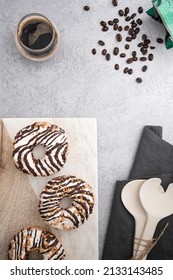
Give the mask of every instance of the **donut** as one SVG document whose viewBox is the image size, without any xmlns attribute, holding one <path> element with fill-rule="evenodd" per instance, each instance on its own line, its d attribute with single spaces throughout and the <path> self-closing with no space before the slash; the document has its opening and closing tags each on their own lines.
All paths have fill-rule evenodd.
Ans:
<svg viewBox="0 0 173 280">
<path fill-rule="evenodd" d="M 66 230 L 78 228 L 81 225 L 88 219 L 90 214 L 93 212 L 94 202 L 94 197 L 92 189 L 86 182 L 73 176 L 61 176 L 55 178 L 48 182 L 46 186 L 43 190 L 40 196 L 39 205 L 39 211 L 41 216 L 45 221 L 48 224 L 52 226 L 57 229 Z M 72 205 L 64 209 L 60 207 L 61 200 L 66 197 L 70 197 L 72 201 Z"/>
<path fill-rule="evenodd" d="M 28 228 L 24 228 L 21 230 L 15 235 L 14 235 L 13 239 L 10 243 L 9 247 L 8 258 L 10 260 L 27 260 L 31 252 L 35 251 L 40 252 L 44 260 L 59 260 L 64 259 L 65 255 L 65 253 L 61 243 L 57 240 L 56 236 L 48 231 L 38 228 L 30 227 Z"/>
<path fill-rule="evenodd" d="M 68 148 L 67 138 L 64 130 L 56 125 L 45 122 L 36 122 L 24 128 L 19 131 L 16 135 L 14 139 L 13 148 L 13 157 L 15 165 L 17 168 L 27 174 L 35 176 L 48 176 L 53 174 L 59 171 L 63 166 L 66 160 Z M 46 149 L 45 156 L 41 159 L 36 159 L 33 154 L 33 150 L 37 145 L 41 145 Z"/>
</svg>

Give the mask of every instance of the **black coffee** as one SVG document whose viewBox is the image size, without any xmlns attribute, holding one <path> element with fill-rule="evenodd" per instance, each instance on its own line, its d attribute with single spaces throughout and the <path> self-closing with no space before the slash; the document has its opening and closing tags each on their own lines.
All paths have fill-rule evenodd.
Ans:
<svg viewBox="0 0 173 280">
<path fill-rule="evenodd" d="M 43 49 L 49 45 L 51 41 L 53 36 L 53 32 L 52 27 L 45 22 L 38 21 L 29 22 L 29 23 L 23 27 L 21 34 L 20 41 L 27 47 L 33 50 L 36 50 Z"/>
</svg>

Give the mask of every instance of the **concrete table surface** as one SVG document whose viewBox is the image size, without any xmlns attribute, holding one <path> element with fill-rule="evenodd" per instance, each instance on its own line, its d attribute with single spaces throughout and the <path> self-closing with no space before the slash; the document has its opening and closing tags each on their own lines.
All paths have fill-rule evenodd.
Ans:
<svg viewBox="0 0 173 280">
<path fill-rule="evenodd" d="M 123 59 L 112 57 L 111 61 L 106 61 L 100 53 L 101 49 L 96 42 L 101 39 L 105 40 L 107 49 L 111 51 L 116 44 L 115 35 L 111 29 L 106 33 L 102 32 L 99 24 L 100 20 L 107 20 L 115 18 L 119 9 L 129 5 L 131 11 L 136 11 L 141 4 L 146 10 L 152 6 L 150 1 L 129 0 L 125 1 L 119 0 L 119 7 L 113 7 L 110 0 L 77 0 L 73 1 L 67 0 L 32 0 L 28 1 L 18 0 L 0 0 L 0 98 L 0 117 L 96 117 L 98 124 L 98 152 L 99 196 L 99 237 L 100 257 L 102 251 L 112 198 L 116 180 L 127 179 L 132 164 L 139 139 L 144 125 L 162 125 L 164 130 L 164 139 L 173 144 L 173 50 L 166 50 L 164 44 L 156 44 L 156 37 L 164 37 L 164 28 L 145 14 L 142 14 L 143 23 L 139 37 L 145 32 L 152 40 L 152 44 L 156 46 L 153 62 L 146 62 L 149 67 L 147 72 L 142 74 L 140 62 L 136 64 L 133 76 L 123 74 L 125 63 Z M 54 22 L 59 30 L 61 38 L 59 50 L 55 56 L 49 60 L 41 63 L 29 61 L 21 56 L 16 49 L 14 41 L 14 30 L 19 20 L 27 13 L 38 12 L 44 14 Z M 139 84 L 135 83 L 135 78 L 142 75 L 143 83 Z M 114 65 L 117 60 L 120 65 L 120 71 L 114 71 Z M 86 13 L 82 7 L 87 4 L 92 8 Z M 90 51 L 96 46 L 97 55 L 93 56 Z M 131 42 L 134 50 L 139 40 Z M 119 47 L 123 50 L 125 42 L 120 42 Z"/>
</svg>

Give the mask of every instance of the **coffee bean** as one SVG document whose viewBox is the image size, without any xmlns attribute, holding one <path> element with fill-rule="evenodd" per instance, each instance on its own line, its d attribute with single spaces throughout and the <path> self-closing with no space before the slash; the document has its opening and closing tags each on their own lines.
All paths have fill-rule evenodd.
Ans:
<svg viewBox="0 0 173 280">
<path fill-rule="evenodd" d="M 97 52 L 95 48 L 93 50 L 92 48 L 92 53 L 94 56 Z"/>
<path fill-rule="evenodd" d="M 125 19 L 125 21 L 130 21 L 131 19 L 130 15 L 129 17 L 128 15 Z"/>
<path fill-rule="evenodd" d="M 136 13 L 133 13 L 131 16 L 132 20 L 133 19 L 136 17 Z"/>
<path fill-rule="evenodd" d="M 124 14 L 123 10 L 119 10 L 118 13 L 120 16 L 123 16 Z"/>
<path fill-rule="evenodd" d="M 116 55 L 118 55 L 119 51 L 119 48 L 117 47 L 116 46 L 113 50 L 113 54 Z"/>
<path fill-rule="evenodd" d="M 142 20 L 141 19 L 137 19 L 137 21 L 135 21 L 139 24 L 137 25 L 142 25 Z"/>
<path fill-rule="evenodd" d="M 128 32 L 129 35 L 131 35 L 135 33 L 134 29 L 132 28 L 130 28 Z"/>
<path fill-rule="evenodd" d="M 135 33 L 138 34 L 140 30 L 141 29 L 137 27 L 135 30 Z"/>
<path fill-rule="evenodd" d="M 102 55 L 106 55 L 107 54 L 107 50 L 105 49 L 102 50 Z"/>
<path fill-rule="evenodd" d="M 154 46 L 150 46 L 150 50 L 151 48 L 152 50 L 156 48 Z"/>
<path fill-rule="evenodd" d="M 139 58 L 135 56 L 134 58 L 133 56 L 133 61 L 137 61 L 138 59 Z"/>
<path fill-rule="evenodd" d="M 132 39 L 136 39 L 136 34 L 132 34 L 131 37 Z"/>
<path fill-rule="evenodd" d="M 126 54 L 125 53 L 121 53 L 120 56 L 122 58 L 126 57 Z"/>
<path fill-rule="evenodd" d="M 135 20 L 132 20 L 130 23 L 131 25 L 135 23 Z"/>
<path fill-rule="evenodd" d="M 124 11 L 124 14 L 126 17 L 129 12 L 129 8 L 127 6 Z"/>
<path fill-rule="evenodd" d="M 118 1 L 116 0 L 112 0 L 113 7 L 114 6 L 118 6 Z"/>
<path fill-rule="evenodd" d="M 130 47 L 130 45 L 128 44 L 127 45 L 126 43 L 125 48 L 127 51 Z"/>
<path fill-rule="evenodd" d="M 148 52 L 148 50 L 145 50 L 141 53 L 144 55 L 146 55 Z"/>
<path fill-rule="evenodd" d="M 132 68 L 131 70 L 130 68 L 128 71 L 128 75 L 129 73 L 131 75 L 133 72 Z"/>
<path fill-rule="evenodd" d="M 140 50 L 142 53 L 146 50 L 145 49 L 144 47 L 141 47 Z"/>
<path fill-rule="evenodd" d="M 119 70 L 119 64 L 115 64 L 114 68 L 116 69 L 114 70 Z"/>
<path fill-rule="evenodd" d="M 150 44 L 152 42 L 148 39 L 146 39 L 145 41 L 144 39 L 144 44 Z"/>
<path fill-rule="evenodd" d="M 146 61 L 148 59 L 145 57 L 140 57 L 140 61 Z"/>
<path fill-rule="evenodd" d="M 126 37 L 126 41 L 129 42 L 133 41 L 132 40 L 131 37 Z"/>
<path fill-rule="evenodd" d="M 105 32 L 109 30 L 109 27 L 106 26 L 102 28 L 102 31 Z"/>
<path fill-rule="evenodd" d="M 153 54 L 149 54 L 148 56 L 148 60 L 151 61 L 152 61 L 154 57 Z"/>
<path fill-rule="evenodd" d="M 142 39 L 143 41 L 147 40 L 147 35 L 145 34 L 142 35 Z"/>
<path fill-rule="evenodd" d="M 129 58 L 126 60 L 127 64 L 131 64 L 133 62 L 133 58 Z"/>
<path fill-rule="evenodd" d="M 90 9 L 90 7 L 88 6 L 84 6 L 84 10 L 87 11 L 91 10 Z"/>
<path fill-rule="evenodd" d="M 121 32 L 123 28 L 121 27 L 123 26 L 119 26 L 118 28 L 118 32 L 119 30 Z"/>
<path fill-rule="evenodd" d="M 129 69 L 127 66 L 125 69 L 124 67 L 124 72 L 125 74 L 128 73 Z"/>
<path fill-rule="evenodd" d="M 164 42 L 162 38 L 157 38 L 157 40 L 156 41 L 161 44 Z"/>
<path fill-rule="evenodd" d="M 143 8 L 141 7 L 138 8 L 138 13 L 141 13 L 139 14 L 143 13 Z"/>
<path fill-rule="evenodd" d="M 111 58 L 109 53 L 107 53 L 106 56 L 106 60 L 109 61 L 110 59 Z"/>
<path fill-rule="evenodd" d="M 122 37 L 121 34 L 118 33 L 116 36 L 117 41 L 120 42 L 122 41 Z"/>
<path fill-rule="evenodd" d="M 146 49 L 149 47 L 147 43 L 146 45 L 144 42 L 143 47 Z"/>
<path fill-rule="evenodd" d="M 100 46 L 104 46 L 106 44 L 101 40 L 99 40 L 98 43 Z"/>
<path fill-rule="evenodd" d="M 136 82 L 141 83 L 142 83 L 142 80 L 139 76 L 137 79 L 136 77 Z"/>
<path fill-rule="evenodd" d="M 146 72 L 148 67 L 145 65 L 142 67 L 142 71 L 145 72 Z"/>
<path fill-rule="evenodd" d="M 113 26 L 114 22 L 110 20 L 108 21 L 108 25 Z"/>
<path fill-rule="evenodd" d="M 113 21 L 113 23 L 118 23 L 119 21 L 118 17 L 117 19 L 116 17 Z"/>
<path fill-rule="evenodd" d="M 138 44 L 138 47 L 142 47 L 143 45 L 143 43 L 142 42 Z"/>
<path fill-rule="evenodd" d="M 114 28 L 115 32 L 118 28 L 118 24 L 114 24 L 113 30 Z"/>
<path fill-rule="evenodd" d="M 137 55 L 136 51 L 133 51 L 132 54 L 133 57 L 136 57 L 136 53 Z"/>
<path fill-rule="evenodd" d="M 106 27 L 107 25 L 108 24 L 104 21 L 101 21 L 100 24 L 101 26 Z"/>
<path fill-rule="evenodd" d="M 138 27 L 137 26 L 137 24 L 135 23 L 133 23 L 131 24 L 132 28 Z"/>
<path fill-rule="evenodd" d="M 127 24 L 124 28 L 125 31 L 128 31 L 129 30 L 129 26 Z"/>
</svg>

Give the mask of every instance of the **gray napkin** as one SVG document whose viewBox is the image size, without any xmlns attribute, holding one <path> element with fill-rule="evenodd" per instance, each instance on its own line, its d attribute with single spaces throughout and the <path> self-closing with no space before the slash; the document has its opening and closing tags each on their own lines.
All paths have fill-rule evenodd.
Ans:
<svg viewBox="0 0 173 280">
<path fill-rule="evenodd" d="M 173 182 L 173 146 L 162 139 L 162 128 L 158 126 L 146 126 L 143 130 L 142 136 L 138 147 L 133 165 L 128 180 L 124 181 L 117 181 L 113 198 L 111 211 L 105 241 L 102 259 L 115 260 L 124 260 L 131 259 L 133 250 L 134 228 L 135 226 L 133 217 L 125 208 L 121 201 L 121 192 L 123 188 L 129 181 L 137 179 L 148 179 L 153 177 L 157 177 L 161 179 L 163 188 L 166 190 L 169 184 Z M 173 214 L 159 222 L 158 226 L 157 226 L 154 237 L 158 237 L 167 223 L 169 223 L 169 225 L 157 244 L 149 254 L 147 259 L 156 260 L 173 260 Z M 164 204 L 159 206 L 164 207 Z"/>
</svg>

